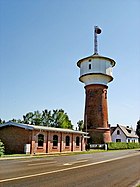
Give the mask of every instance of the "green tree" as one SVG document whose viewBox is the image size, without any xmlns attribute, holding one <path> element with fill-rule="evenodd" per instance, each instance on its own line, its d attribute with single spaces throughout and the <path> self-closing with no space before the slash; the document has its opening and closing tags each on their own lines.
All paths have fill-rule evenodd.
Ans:
<svg viewBox="0 0 140 187">
<path fill-rule="evenodd" d="M 42 121 L 44 126 L 51 126 L 53 119 L 52 118 L 51 111 L 48 111 L 46 108 L 43 112 L 42 110 L 42 116 L 43 120 Z"/>
<path fill-rule="evenodd" d="M 0 139 L 0 158 L 4 153 L 4 145 L 2 141 Z"/>
<path fill-rule="evenodd" d="M 58 128 L 56 127 L 61 128 L 65 128 L 72 129 L 73 127 L 73 126 L 70 120 L 69 119 L 68 115 L 66 114 L 68 113 L 63 112 L 65 111 L 61 109 L 59 110 L 53 110 L 52 118 L 53 122 L 52 120 L 52 126 Z"/>
<path fill-rule="evenodd" d="M 33 125 L 43 125 L 43 120 L 42 113 L 38 112 L 40 111 L 35 111 L 33 114 L 32 121 L 33 119 Z"/>
<path fill-rule="evenodd" d="M 1 118 L 0 119 L 0 124 L 4 123 L 3 122 Z"/>
<path fill-rule="evenodd" d="M 84 123 L 83 120 L 80 120 L 77 122 L 78 126 L 78 130 L 81 131 L 82 131 L 83 127 L 84 127 Z"/>
<path fill-rule="evenodd" d="M 140 141 L 140 119 L 137 123 L 136 133 L 139 137 L 139 143 Z"/>
<path fill-rule="evenodd" d="M 0 124 L 6 123 L 5 122 L 5 120 L 2 120 L 0 117 Z"/>
<path fill-rule="evenodd" d="M 22 120 L 20 119 L 16 120 L 18 119 L 11 119 L 13 120 L 9 120 L 16 123 L 22 123 Z"/>
<path fill-rule="evenodd" d="M 23 123 L 28 124 L 33 124 L 33 118 L 34 114 L 31 112 L 26 113 L 28 114 L 23 115 Z"/>
<path fill-rule="evenodd" d="M 65 111 L 61 109 L 53 110 L 53 112 L 49 111 L 46 108 L 45 110 L 41 112 L 37 111 L 31 112 L 28 113 L 23 116 L 23 123 L 35 125 L 40 125 L 52 127 L 61 128 L 67 128 L 72 129 L 73 127 L 73 126 L 67 114 L 67 113 L 63 112 Z"/>
</svg>

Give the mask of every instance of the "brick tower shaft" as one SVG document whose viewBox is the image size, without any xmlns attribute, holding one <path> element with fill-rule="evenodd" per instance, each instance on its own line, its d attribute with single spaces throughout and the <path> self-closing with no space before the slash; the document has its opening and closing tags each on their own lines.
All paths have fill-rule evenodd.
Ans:
<svg viewBox="0 0 140 187">
<path fill-rule="evenodd" d="M 84 128 L 85 132 L 87 129 L 91 138 L 94 143 L 101 143 L 110 142 L 111 140 L 110 129 L 108 123 L 108 118 L 107 99 L 107 88 L 109 88 L 105 85 L 95 84 L 93 84 L 85 86 L 86 97 L 85 104 L 85 111 L 84 124 Z"/>
</svg>

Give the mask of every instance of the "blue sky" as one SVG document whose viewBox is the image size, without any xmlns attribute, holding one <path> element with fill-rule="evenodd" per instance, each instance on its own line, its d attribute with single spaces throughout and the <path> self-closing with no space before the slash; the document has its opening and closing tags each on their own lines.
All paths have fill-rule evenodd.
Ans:
<svg viewBox="0 0 140 187">
<path fill-rule="evenodd" d="M 99 54 L 113 58 L 117 63 L 113 70 L 114 81 L 108 85 L 108 100 L 109 122 L 112 126 L 119 124 L 135 127 L 140 115 L 140 22 L 140 0 L 119 0 L 115 1 L 109 0 L 52 0 L 0 0 L 0 92 L 0 118 L 8 120 L 15 118 L 20 119 L 28 112 L 37 110 L 41 111 L 45 109 L 51 110 L 54 109 L 64 109 L 67 113 L 73 124 L 76 125 L 77 121 L 83 118 L 84 113 L 85 95 L 84 84 L 79 82 L 79 69 L 76 64 L 78 60 L 85 57 L 93 54 L 93 29 L 94 25 L 101 26 L 103 33 L 98 37 L 99 45 Z"/>
</svg>

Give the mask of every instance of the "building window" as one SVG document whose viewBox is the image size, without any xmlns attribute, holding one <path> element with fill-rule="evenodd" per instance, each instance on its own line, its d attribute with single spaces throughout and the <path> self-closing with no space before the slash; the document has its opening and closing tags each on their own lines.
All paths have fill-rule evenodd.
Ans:
<svg viewBox="0 0 140 187">
<path fill-rule="evenodd" d="M 80 138 L 78 137 L 76 137 L 76 146 L 79 146 L 80 142 Z"/>
<path fill-rule="evenodd" d="M 91 69 L 91 64 L 89 64 L 89 69 Z"/>
<path fill-rule="evenodd" d="M 117 130 L 117 135 L 120 135 L 120 130 Z"/>
<path fill-rule="evenodd" d="M 128 144 L 130 141 L 130 139 L 128 139 Z"/>
<path fill-rule="evenodd" d="M 116 142 L 121 142 L 121 139 L 116 139 Z"/>
<path fill-rule="evenodd" d="M 38 146 L 43 147 L 44 139 L 44 135 L 43 134 L 39 134 L 38 137 Z"/>
<path fill-rule="evenodd" d="M 66 146 L 69 146 L 70 144 L 70 137 L 68 136 L 66 136 Z"/>
<path fill-rule="evenodd" d="M 58 146 L 58 137 L 59 136 L 55 135 L 53 137 L 53 146 Z"/>
</svg>

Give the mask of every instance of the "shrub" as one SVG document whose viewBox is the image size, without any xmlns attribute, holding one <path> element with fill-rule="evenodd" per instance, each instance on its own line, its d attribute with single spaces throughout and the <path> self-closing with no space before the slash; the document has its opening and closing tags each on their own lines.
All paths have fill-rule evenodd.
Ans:
<svg viewBox="0 0 140 187">
<path fill-rule="evenodd" d="M 0 158 L 4 153 L 4 146 L 3 141 L 2 143 L 0 139 Z"/>
<path fill-rule="evenodd" d="M 140 148 L 140 143 L 132 143 L 118 142 L 110 142 L 112 143 L 108 143 L 108 150 L 116 150 L 125 149 L 129 149 Z"/>
<path fill-rule="evenodd" d="M 111 150 L 116 150 L 123 149 L 127 149 L 127 144 L 123 142 L 110 142 L 112 143 L 108 143 L 108 149 Z"/>
<path fill-rule="evenodd" d="M 140 148 L 140 143 L 129 143 L 127 144 L 128 148 L 129 149 Z"/>
</svg>

